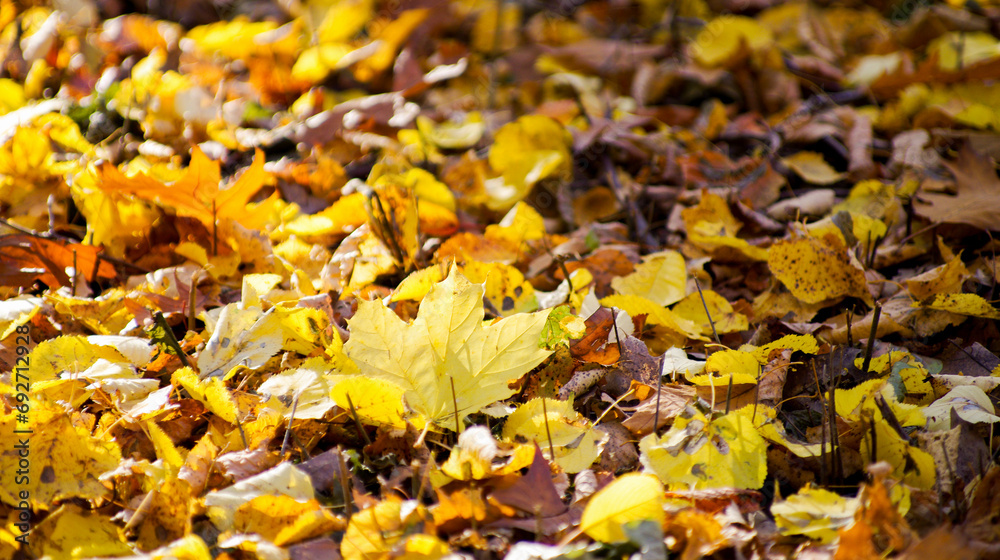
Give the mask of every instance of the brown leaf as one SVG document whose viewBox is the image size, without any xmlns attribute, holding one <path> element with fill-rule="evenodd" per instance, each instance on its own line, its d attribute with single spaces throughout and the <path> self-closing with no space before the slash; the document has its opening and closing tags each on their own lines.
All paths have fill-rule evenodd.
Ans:
<svg viewBox="0 0 1000 560">
<path fill-rule="evenodd" d="M 604 390 L 609 394 L 616 397 L 625 393 L 633 381 L 649 385 L 655 385 L 657 377 L 662 369 L 661 360 L 650 355 L 649 348 L 642 340 L 630 335 L 623 335 L 620 340 L 621 354 L 617 368 L 611 369 L 604 377 L 605 381 Z M 613 341 L 615 335 L 611 335 Z"/>
<path fill-rule="evenodd" d="M 37 279 L 52 288 L 70 285 L 71 281 L 66 271 L 74 267 L 81 272 L 88 283 L 97 279 L 112 279 L 116 277 L 116 271 L 111 264 L 98 258 L 101 249 L 97 247 L 47 239 L 24 234 L 0 237 L 0 285 L 23 287 L 30 287 Z"/>
<path fill-rule="evenodd" d="M 962 531 L 971 538 L 975 540 L 1000 546 L 1000 521 L 998 521 L 996 512 L 1000 511 L 1000 465 L 994 463 L 976 487 Z"/>
<path fill-rule="evenodd" d="M 618 344 L 608 343 L 608 337 L 615 325 L 614 315 L 610 309 L 601 308 L 586 320 L 586 335 L 582 338 L 575 341 L 571 344 L 571 352 L 574 358 L 584 362 L 593 362 L 608 366 L 618 361 L 620 354 Z"/>
<path fill-rule="evenodd" d="M 934 222 L 955 223 L 966 224 L 986 230 L 1000 230 L 1000 180 L 997 176 L 994 165 L 986 158 L 982 156 L 966 145 L 959 151 L 956 161 L 944 163 L 956 178 L 956 192 L 955 196 L 938 193 L 921 193 L 914 202 L 914 209 L 920 215 Z"/>
<path fill-rule="evenodd" d="M 774 349 L 769 356 L 769 360 L 765 367 L 758 383 L 758 395 L 760 403 L 778 409 L 782 400 L 786 378 L 791 361 L 792 349 Z"/>
<path fill-rule="evenodd" d="M 661 428 L 672 421 L 694 398 L 696 393 L 695 388 L 687 385 L 673 384 L 665 384 L 660 387 L 660 394 L 658 400 L 655 390 L 635 408 L 634 414 L 621 423 L 639 437 L 653 432 L 653 425 L 656 415 L 657 401 L 659 401 L 659 415 L 657 429 Z"/>
<path fill-rule="evenodd" d="M 514 484 L 493 491 L 489 497 L 504 505 L 513 507 L 533 516 L 548 517 L 559 515 L 565 512 L 567 508 L 553 483 L 551 469 L 541 450 L 536 443 L 536 449 L 533 461 L 526 474 L 518 478 Z"/>
</svg>

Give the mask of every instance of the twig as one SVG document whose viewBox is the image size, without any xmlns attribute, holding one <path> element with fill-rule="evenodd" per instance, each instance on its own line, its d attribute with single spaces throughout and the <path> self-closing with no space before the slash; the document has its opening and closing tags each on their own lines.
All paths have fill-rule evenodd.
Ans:
<svg viewBox="0 0 1000 560">
<path fill-rule="evenodd" d="M 351 517 L 353 507 L 352 492 L 347 476 L 347 467 L 344 458 L 344 452 L 342 447 L 338 445 L 337 451 L 339 478 L 344 498 L 345 515 L 349 518 Z"/>
<path fill-rule="evenodd" d="M 545 397 L 542 397 L 541 400 L 543 411 L 545 427 L 547 436 L 551 459 L 554 463 L 555 459 L 554 447 L 549 424 L 549 420 L 548 418 L 546 401 Z"/>
<path fill-rule="evenodd" d="M 367 445 L 371 445 L 372 442 L 363 427 L 358 414 L 350 396 L 348 391 L 344 393 L 347 399 L 349 408 L 359 433 L 363 438 Z"/>
<path fill-rule="evenodd" d="M 876 301 L 871 329 L 869 336 L 862 368 L 862 375 L 867 377 L 868 370 L 871 360 L 874 348 L 874 342 L 877 335 L 877 328 L 882 308 L 880 303 Z"/>
<path fill-rule="evenodd" d="M 721 342 L 715 326 L 714 321 L 707 306 L 707 303 L 704 297 L 703 292 L 698 279 L 694 278 L 695 283 L 704 309 L 713 333 L 714 338 L 717 344 L 721 345 Z"/>
<path fill-rule="evenodd" d="M 279 455 L 283 457 L 286 451 L 290 436 L 292 432 L 292 424 L 299 399 L 299 394 L 297 393 L 293 401 L 293 405 L 291 413 L 289 417 L 287 425 Z"/>
<path fill-rule="evenodd" d="M 452 376 L 449 376 L 453 403 L 455 422 L 455 428 L 456 436 L 461 433 L 461 431 L 457 401 L 457 397 L 455 388 L 454 379 Z"/>
</svg>

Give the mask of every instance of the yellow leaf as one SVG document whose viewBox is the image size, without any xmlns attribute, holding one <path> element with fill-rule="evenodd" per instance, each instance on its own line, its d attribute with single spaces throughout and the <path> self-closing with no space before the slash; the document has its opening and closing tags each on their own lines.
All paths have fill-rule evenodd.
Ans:
<svg viewBox="0 0 1000 560">
<path fill-rule="evenodd" d="M 862 432 L 863 437 L 860 449 L 861 456 L 867 458 L 877 457 L 878 461 L 885 461 L 893 465 L 892 477 L 910 486 L 924 490 L 934 488 L 936 480 L 935 462 L 932 456 L 925 451 L 910 445 L 883 419 L 874 419 L 874 427 L 869 427 Z M 873 429 L 876 449 L 872 450 Z"/>
<path fill-rule="evenodd" d="M 659 326 L 692 339 L 707 340 L 702 336 L 700 327 L 694 322 L 684 318 L 670 310 L 642 296 L 630 295 L 612 295 L 601 299 L 600 303 L 607 307 L 615 307 L 625 311 L 633 317 L 643 314 L 647 315 L 647 322 L 652 325 Z"/>
<path fill-rule="evenodd" d="M 365 210 L 365 196 L 357 192 L 343 196 L 322 211 L 311 215 L 299 215 L 290 222 L 283 226 L 283 230 L 290 234 L 309 239 L 324 236 L 343 236 L 352 232 L 359 226 L 367 221 L 367 216 Z"/>
<path fill-rule="evenodd" d="M 902 212 L 902 206 L 897 195 L 897 190 L 895 185 L 884 183 L 878 180 L 865 180 L 857 183 L 851 190 L 846 200 L 835 205 L 832 209 L 832 213 L 847 211 L 855 215 L 862 214 L 872 218 L 882 220 L 886 223 L 895 223 L 897 214 Z"/>
<path fill-rule="evenodd" d="M 900 402 L 897 397 L 895 388 L 884 377 L 864 382 L 850 389 L 838 391 L 836 401 L 836 411 L 838 415 L 850 421 L 856 421 L 868 413 L 876 420 L 882 419 L 882 412 L 875 402 L 875 397 L 880 396 L 889 406 L 899 423 L 904 427 L 925 425 L 926 420 L 921 411 L 921 407 Z"/>
<path fill-rule="evenodd" d="M 946 311 L 963 315 L 995 319 L 1000 319 L 1000 311 L 980 295 L 969 293 L 961 293 L 959 294 L 939 294 L 925 302 L 921 302 L 920 306 L 941 311 Z"/>
<path fill-rule="evenodd" d="M 495 53 L 506 52 L 516 47 L 518 42 L 518 31 L 521 25 L 522 17 L 521 7 L 516 4 L 504 4 L 488 3 L 478 16 L 473 29 L 471 46 L 477 51 L 483 53 Z M 496 38 L 499 32 L 500 37 Z"/>
<path fill-rule="evenodd" d="M 683 318 L 698 324 L 701 328 L 701 334 L 708 335 L 712 333 L 713 323 L 716 332 L 720 334 L 745 331 L 749 325 L 748 318 L 744 315 L 735 311 L 732 305 L 724 298 L 712 290 L 705 289 L 700 296 L 697 292 L 689 294 L 672 308 L 673 312 Z M 708 313 L 704 310 L 707 305 Z"/>
<path fill-rule="evenodd" d="M 402 280 L 394 291 L 390 299 L 391 302 L 410 300 L 420 301 L 431 289 L 436 284 L 446 279 L 447 273 L 444 266 L 433 266 L 415 271 Z"/>
<path fill-rule="evenodd" d="M 310 354 L 321 342 L 329 322 L 329 317 L 326 313 L 319 309 L 304 307 L 289 307 L 290 302 L 286 302 L 273 307 L 274 319 L 279 325 L 282 338 L 281 349 L 306 355 Z"/>
<path fill-rule="evenodd" d="M 868 301 L 872 299 L 867 289 L 867 283 L 863 271 L 851 262 L 847 249 L 838 238 L 828 235 L 821 239 L 813 237 L 803 237 L 779 241 L 768 250 L 768 266 L 774 276 L 798 299 L 806 303 L 817 303 L 830 299 L 851 296 Z"/>
<path fill-rule="evenodd" d="M 945 33 L 930 42 L 927 47 L 928 56 L 937 55 L 939 67 L 944 70 L 953 71 L 959 71 L 979 62 L 1000 57 L 1000 42 L 990 34 L 985 32 L 954 31 L 949 33 Z"/>
<path fill-rule="evenodd" d="M 239 304 L 233 303 L 222 307 L 214 323 L 209 324 L 210 337 L 198 357 L 198 368 L 202 377 L 227 375 L 235 366 L 243 366 L 253 369 L 258 368 L 281 349 L 283 341 L 282 325 L 273 308 L 264 313 L 259 307 L 242 308 Z"/>
<path fill-rule="evenodd" d="M 569 174 L 571 165 L 570 147 L 572 142 L 571 134 L 551 117 L 537 115 L 528 115 L 505 125 L 497 131 L 489 151 L 488 160 L 493 170 L 501 174 L 500 178 L 487 180 L 487 191 L 490 196 L 488 204 L 493 209 L 506 210 L 525 197 L 538 181 L 552 177 L 564 177 Z"/>
<path fill-rule="evenodd" d="M 747 417 L 735 412 L 710 420 L 692 407 L 688 407 L 675 421 L 670 430 L 660 438 L 651 433 L 640 441 L 641 459 L 644 465 L 654 471 L 660 479 L 672 487 L 704 489 L 727 487 L 758 489 L 762 486 L 766 473 L 766 443 Z"/>
<path fill-rule="evenodd" d="M 356 36 L 374 17 L 374 0 L 327 0 L 307 3 L 308 13 L 311 20 L 317 24 L 317 35 L 320 43 L 337 43 L 346 41 Z"/>
<path fill-rule="evenodd" d="M 308 503 L 317 505 L 314 509 L 310 509 L 295 519 L 292 523 L 282 526 L 273 540 L 275 545 L 282 546 L 314 538 L 333 531 L 340 531 L 346 529 L 346 522 L 342 519 L 333 515 L 328 509 L 320 506 L 318 502 L 312 501 Z"/>
<path fill-rule="evenodd" d="M 285 370 L 271 376 L 258 387 L 256 392 L 261 395 L 267 395 L 278 398 L 289 405 L 282 409 L 283 418 L 292 417 L 292 401 L 297 400 L 294 417 L 296 420 L 305 419 L 322 419 L 336 404 L 331 398 L 331 389 L 340 381 L 346 377 L 335 370 L 330 362 L 319 356 L 308 359 L 297 368 Z"/>
<path fill-rule="evenodd" d="M 206 406 L 207 409 L 230 424 L 236 424 L 238 413 L 237 407 L 223 381 L 217 377 L 213 377 L 203 380 L 199 380 L 198 375 L 190 368 L 184 367 L 172 373 L 172 383 L 182 387 L 196 400 Z"/>
<path fill-rule="evenodd" d="M 112 347 L 94 344 L 84 336 L 75 335 L 71 336 L 62 336 L 39 342 L 27 357 L 32 369 L 31 374 L 32 383 L 55 379 L 63 373 L 77 374 L 91 367 L 100 359 L 113 363 L 127 363 L 125 357 Z"/>
<path fill-rule="evenodd" d="M 728 62 L 741 59 L 744 50 L 748 48 L 754 51 L 762 50 L 770 46 L 774 40 L 771 31 L 763 27 L 754 19 L 742 16 L 725 15 L 714 19 L 700 31 L 694 41 L 692 53 L 696 61 L 701 65 L 711 67 L 726 66 Z"/>
<path fill-rule="evenodd" d="M 502 241 L 510 244 L 516 248 L 520 248 L 521 244 L 527 241 L 543 238 L 546 232 L 542 216 L 531 206 L 523 202 L 516 202 L 498 224 L 491 224 L 487 226 L 484 235 L 485 239 Z"/>
<path fill-rule="evenodd" d="M 484 285 L 486 298 L 500 316 L 508 316 L 519 313 L 533 311 L 538 308 L 534 287 L 526 280 L 520 270 L 510 265 L 499 263 L 484 263 L 476 261 L 469 261 L 460 267 L 461 273 L 471 282 Z"/>
<path fill-rule="evenodd" d="M 824 185 L 835 183 L 841 180 L 846 175 L 837 172 L 824 160 L 822 155 L 816 152 L 804 151 L 800 151 L 790 156 L 782 158 L 782 162 L 791 169 L 803 179 L 811 184 Z"/>
<path fill-rule="evenodd" d="M 768 356 L 773 350 L 780 349 L 789 349 L 809 354 L 816 354 L 819 350 L 819 346 L 814 336 L 810 335 L 786 335 L 779 339 L 758 347 L 747 345 L 739 349 L 752 353 L 761 364 L 766 364 L 768 360 Z"/>
<path fill-rule="evenodd" d="M 404 42 L 410 35 L 427 17 L 431 13 L 428 8 L 405 10 L 395 19 L 383 27 L 373 38 L 377 48 L 371 56 L 359 62 L 354 73 L 356 78 L 361 81 L 366 82 L 390 67 L 395 60 L 396 54 Z"/>
<path fill-rule="evenodd" d="M 827 490 L 806 485 L 795 494 L 789 496 L 786 500 L 774 503 L 771 507 L 771 512 L 780 531 L 785 534 L 800 535 L 825 543 L 832 543 L 837 539 L 839 530 L 852 524 L 860 504 L 858 498 L 846 498 Z"/>
<path fill-rule="evenodd" d="M 355 514 L 351 517 L 346 531 L 341 542 L 341 554 L 344 560 L 387 560 L 395 546 L 404 536 L 406 528 L 419 517 L 419 512 L 412 509 L 408 516 L 403 516 L 402 502 L 395 499 L 388 499 Z"/>
<path fill-rule="evenodd" d="M 75 504 L 65 504 L 46 516 L 40 523 L 32 528 L 28 549 L 33 557 L 40 558 L 44 557 L 72 559 L 98 557 L 129 556 L 133 551 L 124 535 L 124 531 L 109 518 L 96 512 L 85 510 Z"/>
<path fill-rule="evenodd" d="M 959 293 L 963 283 L 970 275 L 960 256 L 956 256 L 942 265 L 918 275 L 908 278 L 905 282 L 911 294 L 920 301 L 937 295 Z"/>
<path fill-rule="evenodd" d="M 201 266 L 215 279 L 230 278 L 237 273 L 241 261 L 239 253 L 234 252 L 223 255 L 209 255 L 207 249 L 194 242 L 184 242 L 177 245 L 174 250 L 175 253 Z"/>
<path fill-rule="evenodd" d="M 603 448 L 604 436 L 602 432 L 596 431 L 584 417 L 574 410 L 572 400 L 565 401 L 545 399 L 544 411 L 541 397 L 531 400 L 517 408 L 508 418 L 502 433 L 505 440 L 513 441 L 520 436 L 538 444 L 547 459 L 556 463 L 567 473 L 576 473 L 590 467 Z M 549 435 L 555 452 L 555 460 L 550 456 Z"/>
<path fill-rule="evenodd" d="M 705 222 L 719 225 L 716 229 L 720 235 L 729 236 L 735 236 L 742 227 L 742 223 L 734 217 L 729 208 L 728 202 L 721 196 L 708 192 L 703 192 L 698 205 L 681 210 L 681 217 L 688 232 L 694 231 L 699 224 Z"/>
<path fill-rule="evenodd" d="M 294 57 L 303 46 L 300 41 L 301 29 L 287 28 L 278 32 L 279 26 L 275 21 L 251 21 L 245 16 L 240 15 L 233 19 L 195 27 L 186 33 L 185 39 L 191 41 L 198 50 L 208 55 L 219 55 L 236 60 L 241 59 L 245 60 L 255 56 L 275 56 Z M 302 27 L 298 23 L 293 27 Z"/>
<path fill-rule="evenodd" d="M 323 525 L 344 528 L 344 523 L 325 510 L 317 500 L 300 501 L 286 494 L 272 495 L 265 494 L 251 499 L 237 508 L 233 518 L 233 530 L 240 533 L 256 533 L 276 543 L 277 536 L 284 534 L 284 543 L 297 542 L 289 539 L 293 533 L 287 531 L 301 519 L 309 519 L 314 530 Z M 302 529 L 307 527 L 303 525 L 298 530 L 299 541 L 308 536 Z M 320 518 L 312 518 L 315 513 L 321 513 Z M 322 519 L 323 523 L 317 524 Z"/>
<path fill-rule="evenodd" d="M 346 60 L 352 62 L 357 59 L 349 55 L 357 53 L 348 43 L 325 43 L 316 46 L 310 47 L 302 51 L 292 68 L 290 76 L 294 79 L 314 83 L 322 82 L 331 71 L 339 69 L 349 64 L 341 64 Z"/>
<path fill-rule="evenodd" d="M 376 426 L 387 426 L 405 430 L 407 420 L 420 430 L 426 424 L 422 419 L 407 413 L 404 406 L 403 397 L 404 392 L 402 388 L 388 381 L 361 376 L 353 376 L 338 383 L 333 387 L 331 397 L 342 410 L 353 410 L 364 423 Z"/>
<path fill-rule="evenodd" d="M 752 353 L 738 350 L 725 349 L 714 352 L 706 359 L 704 373 L 688 375 L 687 379 L 694 384 L 704 386 L 711 385 L 727 387 L 731 375 L 733 384 L 757 384 L 760 370 L 760 363 Z"/>
<path fill-rule="evenodd" d="M 664 251 L 645 256 L 642 263 L 638 265 L 633 273 L 627 276 L 614 278 L 611 283 L 613 289 L 619 294 L 641 296 L 663 306 L 669 305 L 680 301 L 686 294 L 687 275 L 686 266 L 683 256 L 675 251 Z"/>
<path fill-rule="evenodd" d="M 212 560 L 213 557 L 208 547 L 198 535 L 194 534 L 190 534 L 160 548 L 154 550 L 149 553 L 149 557 L 158 560 L 162 559 L 179 560 Z"/>
<path fill-rule="evenodd" d="M 82 425 L 75 425 L 63 406 L 48 401 L 31 398 L 21 403 L 27 412 L 23 413 L 13 407 L 0 414 L 0 468 L 8 479 L 0 487 L 0 500 L 8 504 L 19 504 L 18 492 L 27 492 L 30 510 L 51 510 L 57 501 L 73 498 L 92 499 L 110 497 L 110 490 L 98 479 L 102 474 L 118 467 L 121 455 L 118 445 L 112 441 L 92 435 L 89 429 Z M 17 419 L 20 414 L 29 414 L 30 424 Z M 15 430 L 31 430 L 32 434 L 15 433 Z M 22 483 L 14 484 L 16 476 L 23 476 Z M 28 459 L 21 453 L 28 452 Z"/>
<path fill-rule="evenodd" d="M 402 553 L 396 557 L 399 560 L 438 560 L 449 555 L 451 551 L 447 544 L 435 536 L 424 533 L 420 533 L 409 536 L 404 545 Z"/>
<path fill-rule="evenodd" d="M 220 490 L 214 490 L 205 495 L 204 500 L 208 515 L 218 530 L 225 531 L 232 530 L 236 519 L 236 514 L 243 505 L 257 497 L 266 495 L 286 496 L 297 502 L 304 503 L 316 500 L 315 492 L 309 475 L 289 462 L 285 461 L 272 468 L 239 481 Z"/>
<path fill-rule="evenodd" d="M 156 457 L 160 459 L 176 473 L 184 463 L 184 458 L 164 431 L 154 421 L 146 421 L 145 427 L 156 452 Z"/>
<path fill-rule="evenodd" d="M 0 79 L 0 115 L 6 114 L 25 105 L 26 101 L 24 90 L 22 85 L 8 78 Z"/>
<path fill-rule="evenodd" d="M 484 312 L 481 305 L 484 287 L 469 282 L 453 268 L 447 279 L 433 287 L 420 304 L 418 316 L 412 323 L 405 323 L 379 301 L 362 301 L 357 312 L 347 323 L 352 335 L 345 345 L 345 352 L 358 366 L 362 374 L 394 383 L 403 388 L 407 405 L 439 426 L 453 428 L 455 412 L 461 418 L 514 393 L 509 383 L 526 373 L 552 353 L 540 348 L 538 342 L 549 312 L 513 315 L 488 326 L 483 325 Z"/>
<path fill-rule="evenodd" d="M 667 520 L 663 507 L 665 500 L 663 486 L 657 478 L 649 474 L 629 473 L 619 477 L 592 496 L 585 509 L 580 522 L 580 529 L 590 537 L 601 542 L 614 543 L 629 541 L 622 526 L 631 522 L 653 521 L 661 525 Z"/>
<path fill-rule="evenodd" d="M 422 115 L 417 117 L 416 122 L 417 128 L 422 136 L 429 142 L 442 149 L 467 149 L 478 143 L 485 131 L 485 124 L 479 112 L 473 112 L 465 115 L 464 122 L 447 121 L 436 125 L 431 119 Z"/>
</svg>

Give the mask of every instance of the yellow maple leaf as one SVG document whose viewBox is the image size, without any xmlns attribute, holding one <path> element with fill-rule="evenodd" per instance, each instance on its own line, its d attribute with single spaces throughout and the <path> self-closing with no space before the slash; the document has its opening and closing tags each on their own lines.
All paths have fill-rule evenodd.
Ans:
<svg viewBox="0 0 1000 560">
<path fill-rule="evenodd" d="M 482 306 L 483 286 L 472 284 L 453 268 L 447 279 L 433 287 L 420 304 L 418 317 L 411 323 L 405 323 L 379 301 L 360 302 L 357 313 L 347 322 L 352 335 L 344 347 L 347 354 L 358 366 L 362 374 L 394 383 L 403 388 L 406 401 L 411 408 L 440 426 L 453 428 L 455 412 L 461 418 L 497 401 L 510 397 L 515 391 L 507 384 L 526 373 L 550 355 L 551 351 L 539 348 L 538 341 L 548 315 L 548 311 L 514 315 L 489 326 L 483 326 L 484 312 Z"/>
</svg>

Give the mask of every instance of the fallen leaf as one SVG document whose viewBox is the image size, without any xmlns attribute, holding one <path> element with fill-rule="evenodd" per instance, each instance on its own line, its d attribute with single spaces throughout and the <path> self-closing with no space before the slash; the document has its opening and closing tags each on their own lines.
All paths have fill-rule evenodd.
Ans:
<svg viewBox="0 0 1000 560">
<path fill-rule="evenodd" d="M 602 542 L 613 543 L 623 542 L 629 540 L 622 527 L 628 523 L 649 520 L 662 524 L 667 519 L 663 509 L 664 497 L 664 487 L 655 476 L 645 474 L 630 473 L 621 476 L 600 490 L 590 498 L 580 522 L 580 529 L 589 536 Z"/>
<path fill-rule="evenodd" d="M 838 238 L 826 235 L 823 239 L 807 236 L 780 241 L 768 249 L 768 266 L 777 279 L 797 298 L 808 304 L 818 303 L 829 299 L 851 296 L 870 301 L 871 297 L 869 293 L 863 271 L 853 265 L 848 256 L 847 249 Z"/>
<path fill-rule="evenodd" d="M 433 287 L 421 303 L 418 318 L 408 325 L 378 302 L 362 302 L 358 311 L 348 323 L 353 335 L 345 345 L 345 352 L 358 366 L 362 374 L 397 384 L 403 388 L 407 405 L 441 427 L 450 428 L 460 419 L 488 405 L 515 394 L 508 383 L 521 377 L 553 352 L 538 347 L 538 341 L 549 312 L 513 315 L 489 326 L 483 326 L 484 312 L 481 305 L 484 288 L 471 283 L 453 269 L 446 279 Z M 400 345 L 400 340 L 408 340 L 410 344 Z"/>
<path fill-rule="evenodd" d="M 995 166 L 986 158 L 978 154 L 968 145 L 959 150 L 956 160 L 945 164 L 955 177 L 956 192 L 954 196 L 941 193 L 921 192 L 914 201 L 914 210 L 920 215 L 934 222 L 955 223 L 966 224 L 986 230 L 996 230 L 1000 221 L 1000 180 L 997 176 Z"/>
<path fill-rule="evenodd" d="M 758 489 L 763 484 L 766 473 L 765 442 L 748 418 L 736 413 L 710 419 L 691 406 L 678 417 L 669 431 L 661 437 L 651 434 L 640 440 L 641 458 L 643 465 L 655 472 L 659 478 L 672 486 L 685 487 L 692 486 L 699 489 L 726 487 Z"/>
<path fill-rule="evenodd" d="M 790 156 L 782 158 L 782 162 L 808 183 L 819 185 L 826 185 L 835 183 L 844 178 L 845 174 L 837 172 L 826 162 L 821 154 L 814 152 L 802 151 Z"/>
</svg>

